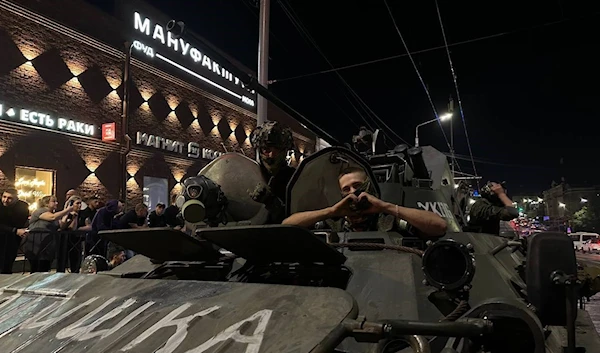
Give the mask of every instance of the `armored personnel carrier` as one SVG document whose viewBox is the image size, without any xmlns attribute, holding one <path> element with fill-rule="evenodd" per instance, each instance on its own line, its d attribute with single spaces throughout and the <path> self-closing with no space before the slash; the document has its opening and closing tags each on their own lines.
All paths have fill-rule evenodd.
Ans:
<svg viewBox="0 0 600 353">
<path fill-rule="evenodd" d="M 194 236 L 170 229 L 111 231 L 102 236 L 141 254 L 108 272 L 93 274 L 43 274 L 0 276 L 0 344 L 4 352 L 364 352 L 527 352 L 598 351 L 600 340 L 587 313 L 576 309 L 576 261 L 570 239 L 562 233 L 540 233 L 528 239 L 528 243 L 490 235 L 463 232 L 453 211 L 454 185 L 445 157 L 433 148 L 409 149 L 402 146 L 386 153 L 365 157 L 343 147 L 331 147 L 311 155 L 301 163 L 288 186 L 287 213 L 324 208 L 341 199 L 336 177 L 341 169 L 350 166 L 364 168 L 381 198 L 396 204 L 427 209 L 440 214 L 448 223 L 447 235 L 426 243 L 407 232 L 358 232 L 338 233 L 279 225 L 264 225 L 264 209 L 249 198 L 246 188 L 261 179 L 257 163 L 240 154 L 228 153 L 206 166 L 194 180 L 186 181 L 184 217 L 207 224 L 196 228 Z M 247 172 L 242 179 L 237 172 L 242 165 Z"/>
<path fill-rule="evenodd" d="M 445 156 L 431 147 L 411 149 L 404 145 L 382 153 L 376 148 L 362 155 L 332 141 L 334 146 L 310 155 L 300 164 L 287 187 L 287 214 L 330 206 L 341 199 L 337 178 L 340 169 L 351 166 L 364 169 L 380 198 L 398 205 L 429 210 L 446 219 L 449 228 L 444 236 L 425 243 L 406 228 L 395 232 L 336 232 L 266 224 L 265 208 L 251 199 L 247 192 L 263 180 L 257 163 L 240 154 L 227 153 L 206 166 L 198 176 L 185 180 L 180 203 L 190 234 L 168 228 L 103 232 L 102 237 L 141 254 L 113 269 L 93 275 L 36 273 L 29 275 L 0 275 L 0 346 L 3 352 L 152 352 L 163 353 L 242 352 L 252 353 L 311 352 L 420 352 L 568 353 L 600 351 L 600 339 L 587 313 L 576 308 L 577 268 L 572 242 L 564 233 L 539 233 L 524 241 L 462 231 L 464 195 L 457 194 Z M 322 136 L 329 136 L 250 78 L 244 83 Z M 182 35 L 183 23 L 172 21 L 167 27 L 174 39 Z M 227 58 L 216 55 L 220 62 L 236 68 Z M 248 77 L 243 71 L 232 70 L 234 76 Z"/>
</svg>

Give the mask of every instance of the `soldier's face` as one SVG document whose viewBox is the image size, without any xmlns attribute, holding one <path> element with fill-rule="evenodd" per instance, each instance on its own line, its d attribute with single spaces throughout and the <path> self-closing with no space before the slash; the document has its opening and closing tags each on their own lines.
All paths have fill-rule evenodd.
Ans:
<svg viewBox="0 0 600 353">
<path fill-rule="evenodd" d="M 276 147 L 268 146 L 260 149 L 260 153 L 263 158 L 263 160 L 267 160 L 270 159 L 275 160 L 280 155 L 282 151 Z"/>
<path fill-rule="evenodd" d="M 354 173 L 345 174 L 339 178 L 339 184 L 342 196 L 345 197 L 351 193 L 353 193 L 366 181 L 367 177 L 364 172 L 352 172 Z"/>
<path fill-rule="evenodd" d="M 260 152 L 261 154 L 261 158 L 266 164 L 271 165 L 275 164 L 283 152 L 279 149 L 275 147 L 269 146 L 265 147 L 263 147 Z"/>
</svg>

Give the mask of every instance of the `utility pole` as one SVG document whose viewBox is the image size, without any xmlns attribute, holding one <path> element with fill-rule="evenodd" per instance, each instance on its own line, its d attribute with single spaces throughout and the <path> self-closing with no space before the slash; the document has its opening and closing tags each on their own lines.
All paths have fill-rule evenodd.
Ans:
<svg viewBox="0 0 600 353">
<path fill-rule="evenodd" d="M 127 183 L 128 179 L 127 164 L 127 158 L 131 148 L 131 140 L 128 134 L 129 117 L 130 75 L 131 53 L 133 45 L 131 42 L 125 42 L 125 58 L 122 82 L 123 90 L 121 121 L 121 128 L 122 136 L 121 141 L 122 145 L 125 149 L 121 154 L 121 161 L 122 175 L 120 197 L 124 202 L 127 207 Z"/>
<path fill-rule="evenodd" d="M 454 179 L 455 173 L 455 164 L 456 162 L 454 150 L 453 128 L 453 122 L 451 119 L 450 126 L 450 143 L 451 165 L 451 171 Z M 448 107 L 448 112 L 452 115 L 454 106 L 452 96 L 450 96 Z"/>
<path fill-rule="evenodd" d="M 270 0 L 260 0 L 259 31 L 258 65 L 258 83 L 268 88 L 269 39 L 269 28 L 270 6 Z M 268 101 L 260 94 L 258 95 L 257 114 L 257 125 L 264 123 L 267 119 L 267 107 Z"/>
</svg>

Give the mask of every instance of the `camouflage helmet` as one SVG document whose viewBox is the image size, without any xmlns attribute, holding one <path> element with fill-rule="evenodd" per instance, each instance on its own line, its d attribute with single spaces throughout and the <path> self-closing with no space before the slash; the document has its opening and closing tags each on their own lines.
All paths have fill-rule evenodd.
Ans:
<svg viewBox="0 0 600 353">
<path fill-rule="evenodd" d="M 294 146 L 294 143 L 291 130 L 290 129 L 275 121 L 267 121 L 256 128 L 251 135 L 251 141 L 252 147 L 256 150 L 266 147 L 274 147 L 283 151 L 291 150 Z"/>
</svg>

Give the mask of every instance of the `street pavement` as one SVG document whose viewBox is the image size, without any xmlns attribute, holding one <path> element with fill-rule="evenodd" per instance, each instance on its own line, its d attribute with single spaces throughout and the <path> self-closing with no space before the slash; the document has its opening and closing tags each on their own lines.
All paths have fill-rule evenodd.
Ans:
<svg viewBox="0 0 600 353">
<path fill-rule="evenodd" d="M 600 333 L 600 293 L 597 294 L 591 298 L 589 302 L 585 302 L 585 309 L 588 313 L 593 322 L 597 332 Z"/>
<path fill-rule="evenodd" d="M 589 314 L 593 322 L 597 332 L 600 333 L 600 292 L 590 299 L 590 302 L 585 302 L 585 309 Z M 594 266 L 600 267 L 600 255 L 596 254 L 584 254 L 580 252 L 576 252 L 577 261 L 583 265 Z"/>
<path fill-rule="evenodd" d="M 600 267 L 600 254 L 590 254 L 588 253 L 584 254 L 580 252 L 576 252 L 577 260 L 583 264 L 590 265 L 595 265 L 599 267 Z"/>
</svg>

